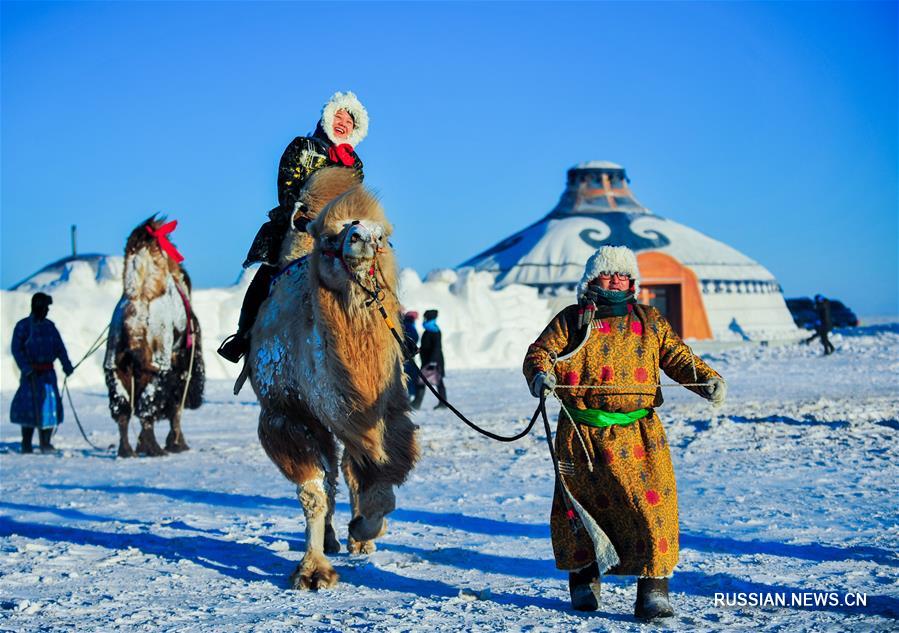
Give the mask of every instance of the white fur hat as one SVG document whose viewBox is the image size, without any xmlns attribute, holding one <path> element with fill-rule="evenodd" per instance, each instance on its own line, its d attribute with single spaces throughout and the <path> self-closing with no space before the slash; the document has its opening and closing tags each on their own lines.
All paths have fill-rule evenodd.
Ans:
<svg viewBox="0 0 899 633">
<path fill-rule="evenodd" d="M 366 137 L 369 123 L 367 111 L 353 92 L 335 92 L 323 108 L 321 120 L 323 129 L 330 140 L 336 145 L 347 143 L 355 147 Z M 352 132 L 346 139 L 338 139 L 334 134 L 333 130 L 334 116 L 341 109 L 346 110 L 352 117 L 354 121 L 354 127 Z"/>
<path fill-rule="evenodd" d="M 577 296 L 580 300 L 590 281 L 598 277 L 601 272 L 626 273 L 630 276 L 634 283 L 634 295 L 639 294 L 639 271 L 636 256 L 632 250 L 625 246 L 613 246 L 607 245 L 599 248 L 594 255 L 590 257 L 586 264 L 584 274 L 577 287 Z"/>
</svg>

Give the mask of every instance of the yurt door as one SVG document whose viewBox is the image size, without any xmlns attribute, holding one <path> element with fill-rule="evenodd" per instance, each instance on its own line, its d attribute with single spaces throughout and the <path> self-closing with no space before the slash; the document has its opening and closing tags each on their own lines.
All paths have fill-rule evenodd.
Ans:
<svg viewBox="0 0 899 633">
<path fill-rule="evenodd" d="M 657 308 L 668 321 L 679 335 L 683 337 L 682 300 L 681 284 L 661 284 L 655 285 L 642 286 L 641 290 L 645 289 L 649 300 L 649 304 Z"/>
<path fill-rule="evenodd" d="M 641 275 L 640 294 L 637 301 L 657 307 L 681 337 L 689 339 L 711 339 L 711 332 L 700 293 L 698 281 L 695 273 L 669 255 L 653 251 L 638 253 L 638 264 Z"/>
</svg>

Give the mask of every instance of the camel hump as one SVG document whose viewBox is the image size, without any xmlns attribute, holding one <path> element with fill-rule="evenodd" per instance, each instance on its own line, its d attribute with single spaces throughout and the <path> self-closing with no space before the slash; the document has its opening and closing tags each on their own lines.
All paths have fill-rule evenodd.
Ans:
<svg viewBox="0 0 899 633">
<path fill-rule="evenodd" d="M 301 192 L 301 198 L 311 217 L 316 217 L 328 203 L 347 191 L 361 182 L 355 170 L 344 167 L 323 167 L 312 174 Z"/>
</svg>

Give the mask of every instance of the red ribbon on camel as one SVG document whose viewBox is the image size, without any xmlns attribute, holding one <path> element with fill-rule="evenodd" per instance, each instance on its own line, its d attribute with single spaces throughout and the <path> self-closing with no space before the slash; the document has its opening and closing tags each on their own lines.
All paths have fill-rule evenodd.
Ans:
<svg viewBox="0 0 899 633">
<path fill-rule="evenodd" d="M 161 249 L 170 257 L 178 263 L 181 263 L 185 258 L 168 239 L 167 235 L 174 231 L 177 225 L 177 220 L 173 220 L 160 226 L 159 228 L 154 230 L 150 225 L 146 226 L 147 231 L 156 239 Z"/>
<path fill-rule="evenodd" d="M 355 158 L 353 155 L 354 146 L 344 143 L 339 145 L 329 147 L 328 151 L 329 155 L 329 159 L 333 162 L 342 164 L 349 167 L 355 165 Z"/>
</svg>

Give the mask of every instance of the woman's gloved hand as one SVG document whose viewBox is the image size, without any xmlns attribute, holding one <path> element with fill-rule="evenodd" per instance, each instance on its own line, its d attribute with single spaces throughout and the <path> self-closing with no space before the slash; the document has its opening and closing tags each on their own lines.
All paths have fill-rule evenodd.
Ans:
<svg viewBox="0 0 899 633">
<path fill-rule="evenodd" d="M 531 384 L 531 393 L 536 398 L 540 398 L 542 394 L 552 392 L 556 386 L 556 377 L 553 373 L 548 374 L 544 372 L 538 372 L 535 376 Z"/>
<path fill-rule="evenodd" d="M 718 406 L 724 403 L 727 391 L 727 383 L 721 378 L 716 377 L 709 380 L 707 386 L 704 388 L 707 399 L 714 405 Z"/>
</svg>

